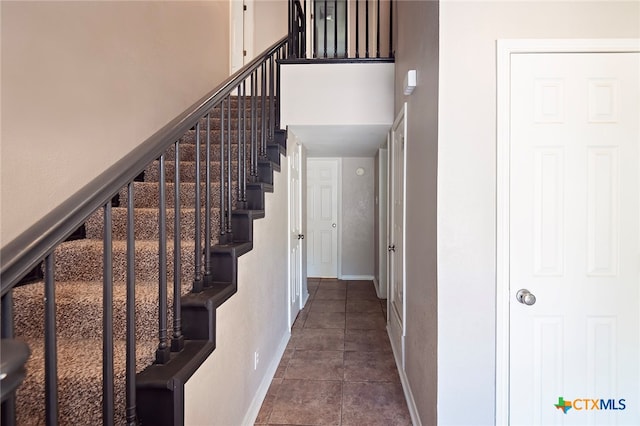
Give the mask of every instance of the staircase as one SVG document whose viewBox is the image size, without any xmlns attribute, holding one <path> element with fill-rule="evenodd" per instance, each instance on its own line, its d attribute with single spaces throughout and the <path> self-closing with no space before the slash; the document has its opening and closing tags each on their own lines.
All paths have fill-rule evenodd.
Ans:
<svg viewBox="0 0 640 426">
<path fill-rule="evenodd" d="M 217 92 L 210 108 L 172 144 L 168 142 L 161 158 L 150 162 L 131 184 L 120 189 L 105 207 L 99 207 L 83 221 L 79 238 L 65 241 L 52 248 L 49 277 L 55 288 L 55 350 L 47 352 L 47 309 L 51 312 L 45 280 L 18 286 L 8 293 L 13 302 L 13 336 L 27 343 L 32 353 L 26 365 L 26 378 L 15 394 L 16 424 L 31 425 L 58 424 L 129 424 L 178 425 L 184 422 L 184 383 L 215 348 L 215 310 L 237 291 L 237 258 L 252 249 L 253 220 L 264 217 L 264 193 L 273 191 L 273 173 L 280 171 L 280 158 L 285 152 L 286 133 L 276 128 L 275 58 L 285 54 L 286 42 L 282 40 L 269 50 L 270 56 L 261 59 L 272 67 L 254 64 Z M 129 256 L 128 236 L 133 234 L 135 248 Z M 135 299 L 130 297 L 131 277 L 135 277 Z M 133 229 L 129 223 L 131 193 Z M 135 324 L 135 331 L 128 332 L 127 323 Z M 135 306 L 135 320 L 127 307 Z M 112 306 L 103 303 L 112 299 Z"/>
</svg>

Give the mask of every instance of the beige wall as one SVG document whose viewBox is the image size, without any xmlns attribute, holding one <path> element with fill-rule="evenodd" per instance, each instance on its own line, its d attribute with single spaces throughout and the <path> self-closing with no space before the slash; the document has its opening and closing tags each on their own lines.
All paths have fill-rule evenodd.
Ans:
<svg viewBox="0 0 640 426">
<path fill-rule="evenodd" d="M 374 170 L 375 165 L 373 156 L 366 158 L 342 158 L 342 179 L 341 184 L 342 192 L 341 196 L 342 216 L 340 224 L 342 228 L 341 269 L 339 273 L 343 279 L 372 279 L 375 273 L 374 264 L 374 237 L 375 233 L 374 224 L 375 205 L 374 198 L 375 177 Z M 358 168 L 364 168 L 364 173 L 361 177 L 355 173 Z"/>
<path fill-rule="evenodd" d="M 496 40 L 506 38 L 606 38 L 640 37 L 640 3 L 607 1 L 533 2 L 480 2 L 442 1 L 440 5 L 440 34 L 438 183 L 438 423 L 444 425 L 489 425 L 494 423 L 495 387 L 495 299 L 496 271 L 495 267 L 496 175 Z"/>
<path fill-rule="evenodd" d="M 253 51 L 255 57 L 278 40 L 287 34 L 288 28 L 287 18 L 288 16 L 288 4 L 286 0 L 254 0 L 254 28 Z"/>
<path fill-rule="evenodd" d="M 16 237 L 53 208 L 62 202 L 218 84 L 228 75 L 228 28 L 229 14 L 227 2 L 20 2 L 2 1 L 2 55 L 1 214 L 0 247 Z"/>
<path fill-rule="evenodd" d="M 404 102 L 408 102 L 406 152 L 406 271 L 406 338 L 405 371 L 421 422 L 425 425 L 436 425 L 437 355 L 436 351 L 437 335 L 436 208 L 436 184 L 438 141 L 438 3 L 431 1 L 402 1 L 397 3 L 398 32 L 396 53 L 395 94 L 395 112 L 399 112 Z M 403 80 L 409 69 L 417 69 L 418 86 L 411 96 L 403 96 Z"/>
<path fill-rule="evenodd" d="M 274 194 L 266 194 L 266 217 L 254 222 L 254 249 L 238 259 L 238 292 L 217 310 L 216 349 L 185 385 L 185 425 L 242 425 L 253 424 L 289 337 L 287 318 L 287 244 L 288 240 L 287 223 L 288 198 L 287 191 L 287 160 L 282 156 L 282 172 L 274 174 Z M 254 351 L 259 351 L 259 367 L 254 371 Z"/>
</svg>

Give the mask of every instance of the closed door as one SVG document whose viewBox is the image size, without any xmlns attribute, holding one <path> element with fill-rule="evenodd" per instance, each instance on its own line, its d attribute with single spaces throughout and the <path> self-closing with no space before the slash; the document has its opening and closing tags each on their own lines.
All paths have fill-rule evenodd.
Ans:
<svg viewBox="0 0 640 426">
<path fill-rule="evenodd" d="M 510 212 L 509 294 L 510 316 L 509 420 L 511 424 L 562 425 L 640 424 L 640 282 L 639 275 L 640 253 L 640 164 L 639 99 L 640 54 L 636 53 L 547 53 L 541 54 L 514 54 L 511 59 Z"/>
<path fill-rule="evenodd" d="M 307 159 L 307 200 L 308 204 L 307 213 L 307 275 L 311 277 L 324 277 L 337 278 L 338 272 L 338 159 Z"/>
<path fill-rule="evenodd" d="M 389 234 L 388 257 L 389 262 L 388 273 L 389 297 L 388 301 L 389 307 L 388 317 L 390 336 L 400 367 L 404 369 L 405 303 L 404 255 L 404 197 L 405 179 L 404 174 L 406 125 L 405 121 L 406 113 L 406 104 L 394 123 L 391 133 L 391 144 L 389 158 L 389 200 L 389 223 L 388 230 Z"/>
<path fill-rule="evenodd" d="M 301 223 L 301 198 L 300 175 L 301 162 L 300 145 L 294 147 L 288 157 L 289 171 L 289 226 L 290 230 L 289 271 L 289 326 L 292 326 L 295 320 L 301 304 L 301 284 L 302 278 L 301 274 L 302 266 L 301 247 L 303 237 Z"/>
</svg>

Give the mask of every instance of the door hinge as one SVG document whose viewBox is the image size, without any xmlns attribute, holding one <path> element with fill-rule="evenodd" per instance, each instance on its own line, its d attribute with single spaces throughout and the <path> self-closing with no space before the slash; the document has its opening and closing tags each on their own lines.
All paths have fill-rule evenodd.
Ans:
<svg viewBox="0 0 640 426">
<path fill-rule="evenodd" d="M 245 50 L 243 50 L 243 56 L 247 56 L 247 51 Z"/>
<path fill-rule="evenodd" d="M 243 5 L 243 11 L 246 11 L 247 10 L 247 6 L 245 5 Z"/>
</svg>

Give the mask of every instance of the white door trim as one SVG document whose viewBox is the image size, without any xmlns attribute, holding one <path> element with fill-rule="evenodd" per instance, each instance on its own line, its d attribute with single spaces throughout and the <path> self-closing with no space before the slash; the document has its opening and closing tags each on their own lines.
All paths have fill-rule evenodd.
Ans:
<svg viewBox="0 0 640 426">
<path fill-rule="evenodd" d="M 496 333 L 496 401 L 495 420 L 497 425 L 505 425 L 509 423 L 509 276 L 509 221 L 510 145 L 510 72 L 512 54 L 525 53 L 636 52 L 640 52 L 640 39 L 512 39 L 510 40 L 497 40 L 496 50 L 497 64 L 496 76 L 497 100 L 497 188 L 496 200 L 497 204 L 496 241 Z"/>
</svg>

